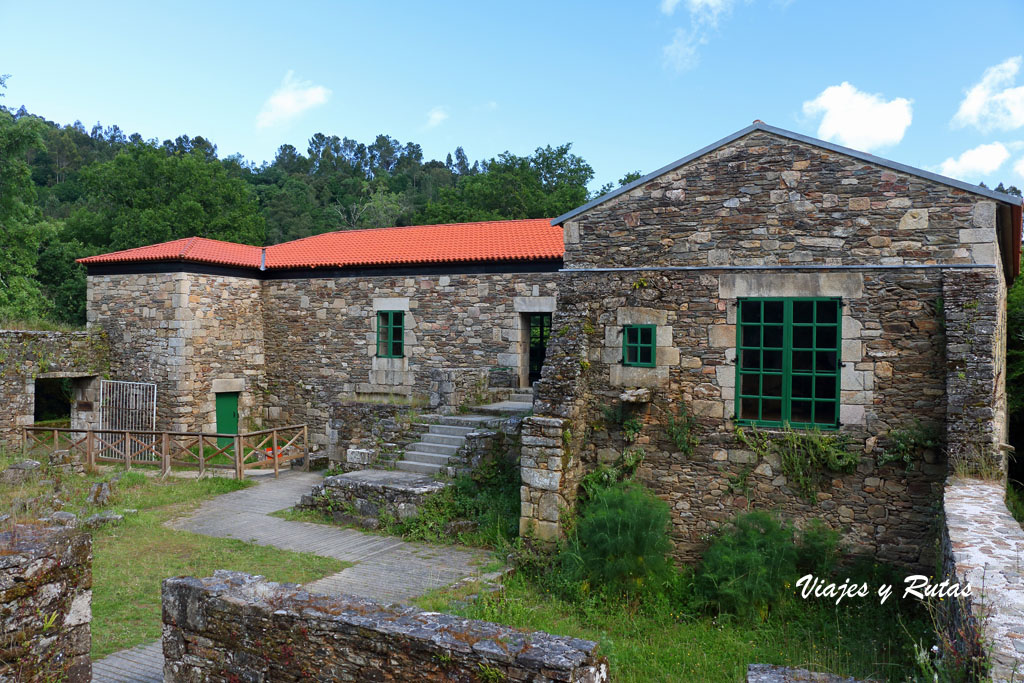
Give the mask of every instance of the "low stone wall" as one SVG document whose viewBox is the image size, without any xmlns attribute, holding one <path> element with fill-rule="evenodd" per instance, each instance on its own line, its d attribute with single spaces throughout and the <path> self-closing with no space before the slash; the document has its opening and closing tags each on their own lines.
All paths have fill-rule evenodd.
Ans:
<svg viewBox="0 0 1024 683">
<path fill-rule="evenodd" d="M 411 405 L 401 404 L 346 401 L 333 406 L 332 416 L 328 423 L 328 453 L 330 460 L 347 471 L 359 470 L 374 466 L 380 460 L 391 460 L 412 437 L 415 411 Z"/>
<path fill-rule="evenodd" d="M 91 644 L 91 537 L 87 534 L 29 525 L 18 525 L 0 533 L 0 681 L 42 681 L 59 680 L 71 683 L 88 683 L 91 679 L 91 662 L 89 655 Z"/>
<path fill-rule="evenodd" d="M 316 509 L 331 515 L 337 523 L 352 524 L 369 528 L 378 528 L 382 515 L 397 519 L 406 519 L 417 516 L 426 498 L 452 484 L 425 475 L 402 471 L 364 470 L 326 477 L 322 483 L 313 486 L 310 494 L 303 495 L 298 504 L 299 508 Z"/>
<path fill-rule="evenodd" d="M 1024 670 L 1024 531 L 1009 512 L 1004 502 L 1005 491 L 1002 483 L 972 479 L 951 479 L 947 484 L 944 495 L 945 521 L 943 528 L 944 578 L 971 586 L 973 596 L 965 601 L 945 600 L 945 624 L 951 642 L 965 653 L 971 641 L 981 640 L 992 665 L 990 676 L 995 681 L 1021 680 Z"/>
<path fill-rule="evenodd" d="M 495 624 L 409 608 L 389 607 L 351 596 L 331 597 L 310 594 L 293 585 L 272 583 L 246 574 L 218 571 L 213 578 L 170 578 L 163 582 L 163 618 L 164 680 L 170 683 L 200 681 L 296 681 L 308 679 L 324 681 L 412 681 L 435 680 L 482 681 L 565 681 L 595 683 L 608 679 L 607 662 L 597 655 L 597 643 L 536 632 L 528 633 Z"/>
</svg>

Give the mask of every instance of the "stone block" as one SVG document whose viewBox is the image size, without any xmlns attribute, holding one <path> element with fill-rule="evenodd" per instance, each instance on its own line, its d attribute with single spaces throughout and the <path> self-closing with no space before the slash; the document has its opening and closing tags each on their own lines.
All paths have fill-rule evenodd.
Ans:
<svg viewBox="0 0 1024 683">
<path fill-rule="evenodd" d="M 526 468 L 522 468 L 521 473 L 522 481 L 528 486 L 532 488 L 550 491 L 558 491 L 561 481 L 561 472 L 554 472 L 544 469 Z"/>
<path fill-rule="evenodd" d="M 713 348 L 736 347 L 736 325 L 712 325 L 708 327 L 709 346 Z"/>
<path fill-rule="evenodd" d="M 654 388 L 662 386 L 669 381 L 669 369 L 665 366 L 651 368 L 620 365 L 609 365 L 609 384 L 614 387 L 643 387 Z"/>
<path fill-rule="evenodd" d="M 667 325 L 667 311 L 650 308 L 621 306 L 616 311 L 616 322 L 618 326 L 627 325 L 634 325 L 649 324 L 659 326 L 663 326 Z M 621 330 L 618 335 L 621 336 Z"/>
<path fill-rule="evenodd" d="M 979 201 L 974 205 L 972 225 L 976 228 L 989 228 L 994 230 L 996 226 L 996 203 L 992 201 Z"/>
</svg>

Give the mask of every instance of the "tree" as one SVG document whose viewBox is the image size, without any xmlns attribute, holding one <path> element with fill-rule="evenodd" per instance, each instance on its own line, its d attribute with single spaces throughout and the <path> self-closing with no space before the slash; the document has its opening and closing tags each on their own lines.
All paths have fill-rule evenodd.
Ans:
<svg viewBox="0 0 1024 683">
<path fill-rule="evenodd" d="M 130 144 L 110 162 L 96 164 L 82 171 L 82 181 L 87 197 L 85 206 L 73 212 L 67 223 L 67 237 L 79 241 L 88 249 L 113 250 L 131 248 L 184 237 L 200 236 L 249 244 L 262 244 L 265 236 L 265 221 L 259 214 L 254 192 L 243 180 L 229 177 L 222 164 L 207 159 L 205 146 L 198 151 L 172 154 L 148 144 Z"/>
<path fill-rule="evenodd" d="M 43 148 L 42 123 L 32 116 L 14 117 L 4 108 L 0 113 L 0 318 L 17 319 L 39 317 L 45 314 L 48 307 L 35 277 L 39 246 L 49 230 L 40 226 L 41 213 L 35 204 L 36 196 L 31 169 L 25 159 L 30 150 Z M 0 87 L 7 80 L 0 76 Z"/>
</svg>

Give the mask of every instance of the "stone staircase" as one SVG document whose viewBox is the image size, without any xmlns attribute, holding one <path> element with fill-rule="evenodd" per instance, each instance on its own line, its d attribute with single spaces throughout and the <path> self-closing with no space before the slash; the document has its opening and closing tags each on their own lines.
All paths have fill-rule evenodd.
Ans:
<svg viewBox="0 0 1024 683">
<path fill-rule="evenodd" d="M 421 440 L 406 447 L 403 459 L 395 463 L 397 469 L 409 472 L 432 475 L 438 474 L 465 443 L 467 434 L 484 428 L 493 417 L 480 415 L 439 417 L 437 424 L 416 425 L 427 429 Z"/>
</svg>

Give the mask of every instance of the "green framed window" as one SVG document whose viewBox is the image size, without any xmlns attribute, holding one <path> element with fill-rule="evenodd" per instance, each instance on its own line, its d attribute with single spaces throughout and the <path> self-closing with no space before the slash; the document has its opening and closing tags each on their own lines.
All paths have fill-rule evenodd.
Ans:
<svg viewBox="0 0 1024 683">
<path fill-rule="evenodd" d="M 840 298 L 743 298 L 738 301 L 737 333 L 736 417 L 739 423 L 760 426 L 784 426 L 826 429 L 838 427 L 840 390 L 841 304 Z"/>
<path fill-rule="evenodd" d="M 623 330 L 623 356 L 622 361 L 624 365 L 642 367 L 654 367 L 656 355 L 656 325 L 624 325 Z"/>
<path fill-rule="evenodd" d="M 404 311 L 382 311 L 377 312 L 377 356 L 387 358 L 398 358 L 404 356 Z"/>
</svg>

